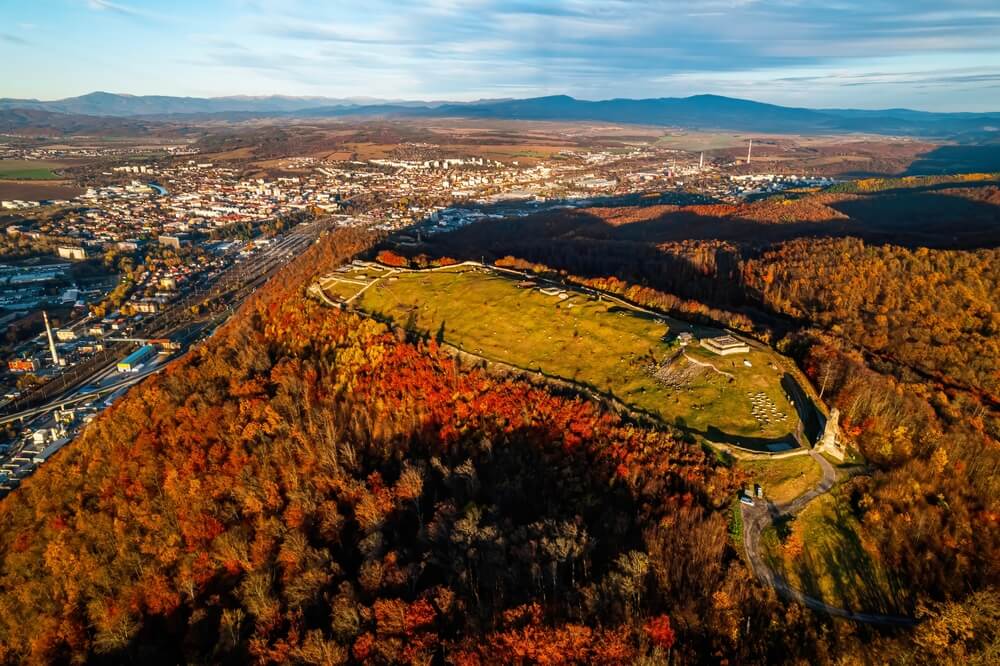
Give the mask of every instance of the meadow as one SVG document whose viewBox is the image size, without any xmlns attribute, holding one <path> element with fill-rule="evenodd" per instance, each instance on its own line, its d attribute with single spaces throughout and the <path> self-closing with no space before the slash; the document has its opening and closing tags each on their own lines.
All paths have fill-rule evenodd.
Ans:
<svg viewBox="0 0 1000 666">
<path fill-rule="evenodd" d="M 17 180 L 55 180 L 61 177 L 52 171 L 65 165 L 60 163 L 36 160 L 0 160 L 0 179 Z"/>
<path fill-rule="evenodd" d="M 568 289 L 558 296 L 542 293 L 543 284 L 530 286 L 509 275 L 468 267 L 439 271 L 401 272 L 377 279 L 353 304 L 357 308 L 392 320 L 395 324 L 433 336 L 475 355 L 580 384 L 708 439 L 761 448 L 781 442 L 791 446 L 798 419 L 781 388 L 781 374 L 771 352 L 755 349 L 737 356 L 720 357 L 694 344 L 682 348 L 676 334 L 689 331 L 697 338 L 719 335 L 721 331 L 639 311 L 598 296 Z M 324 280 L 324 294 L 347 299 L 376 276 L 372 268 L 359 268 Z M 752 412 L 755 396 L 786 418 L 763 420 Z"/>
<path fill-rule="evenodd" d="M 749 476 L 748 484 L 751 490 L 754 484 L 759 484 L 764 490 L 767 499 L 780 504 L 792 500 L 815 486 L 821 479 L 822 473 L 818 464 L 809 455 L 800 455 L 792 457 L 755 461 L 740 461 L 739 465 Z"/>
<path fill-rule="evenodd" d="M 845 498 L 836 490 L 809 503 L 804 510 L 792 519 L 778 522 L 763 532 L 764 552 L 772 567 L 787 579 L 794 588 L 832 605 L 857 611 L 891 613 L 906 605 L 905 592 L 882 562 L 876 546 L 864 540 L 862 527 L 853 515 Z"/>
</svg>

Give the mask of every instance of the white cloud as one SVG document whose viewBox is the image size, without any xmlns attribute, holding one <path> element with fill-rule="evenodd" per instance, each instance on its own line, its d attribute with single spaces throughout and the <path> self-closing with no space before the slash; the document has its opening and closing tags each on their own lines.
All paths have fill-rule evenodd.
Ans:
<svg viewBox="0 0 1000 666">
<path fill-rule="evenodd" d="M 155 70 L 168 61 L 176 63 L 175 74 L 162 85 L 218 87 L 221 93 L 290 92 L 316 94 L 472 98 L 518 90 L 526 94 L 567 93 L 586 98 L 661 96 L 700 92 L 732 93 L 749 90 L 753 96 L 778 102 L 852 96 L 877 103 L 879 91 L 892 89 L 895 96 L 927 103 L 927 95 L 905 97 L 919 86 L 958 90 L 989 86 L 990 74 L 1000 72 L 1000 8 L 995 0 L 840 0 L 825 2 L 813 0 L 615 0 L 341 0 L 334 3 L 302 0 L 221 0 L 172 6 L 168 17 L 153 15 L 141 0 L 76 0 L 78 7 L 93 9 L 91 22 L 104 25 L 101 15 L 120 14 L 165 32 L 158 48 L 151 43 L 127 52 L 131 61 L 145 60 Z M 885 62 L 899 63 L 899 71 L 936 71 L 935 80 L 877 79 L 870 72 L 885 71 Z M 106 62 L 120 62 L 124 56 L 110 40 L 96 48 Z M 1000 93 L 986 91 L 984 102 L 1000 108 Z M 956 71 L 971 65 L 984 70 L 964 76 Z"/>
</svg>

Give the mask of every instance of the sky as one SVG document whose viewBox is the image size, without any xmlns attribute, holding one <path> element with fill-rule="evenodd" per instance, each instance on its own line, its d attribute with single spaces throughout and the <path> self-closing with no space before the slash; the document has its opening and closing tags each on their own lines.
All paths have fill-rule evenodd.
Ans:
<svg viewBox="0 0 1000 666">
<path fill-rule="evenodd" d="M 65 0 L 0 0 L 0 97 L 56 99 L 100 90 L 119 93 L 199 96 L 282 95 L 437 100 L 463 100 L 567 94 L 584 99 L 664 97 L 714 93 L 794 106 L 872 108 L 906 107 L 937 111 L 1000 111 L 1000 0 L 549 0 Z"/>
</svg>

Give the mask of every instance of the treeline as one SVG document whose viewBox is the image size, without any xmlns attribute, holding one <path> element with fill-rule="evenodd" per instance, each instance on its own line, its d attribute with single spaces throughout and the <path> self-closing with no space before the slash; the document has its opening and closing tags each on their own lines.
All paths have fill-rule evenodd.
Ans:
<svg viewBox="0 0 1000 666">
<path fill-rule="evenodd" d="M 727 503 L 742 480 L 703 452 L 664 433 L 640 429 L 585 402 L 554 396 L 539 388 L 460 366 L 430 343 L 411 342 L 369 320 L 321 306 L 303 296 L 308 281 L 366 247 L 371 238 L 348 230 L 326 238 L 271 283 L 213 338 L 119 401 L 0 505 L 0 660 L 7 663 L 99 662 L 352 663 L 682 663 L 722 659 L 746 663 L 825 655 L 824 629 L 799 612 L 786 617 L 769 592 L 752 582 L 727 537 Z"/>
<path fill-rule="evenodd" d="M 589 278 L 571 274 L 565 271 L 558 271 L 543 264 L 529 262 L 508 255 L 495 261 L 496 266 L 534 273 L 540 275 L 548 275 L 590 288 L 617 295 L 632 303 L 682 317 L 687 320 L 710 325 L 720 325 L 746 332 L 755 331 L 753 321 L 746 314 L 709 307 L 698 301 L 680 298 L 674 295 L 648 287 L 631 284 L 615 277 Z M 763 339 L 767 339 L 770 333 L 767 329 L 759 328 L 755 332 Z M 448 262 L 456 261 L 448 258 Z"/>
<path fill-rule="evenodd" d="M 551 219 L 543 216 L 522 219 L 487 221 L 471 225 L 453 233 L 436 236 L 430 248 L 435 254 L 446 255 L 460 260 L 485 258 L 494 261 L 508 256 L 588 279 L 615 278 L 633 285 L 646 286 L 683 298 L 721 307 L 738 308 L 747 305 L 739 284 L 741 257 L 738 245 L 723 240 L 660 242 L 656 230 L 613 231 L 594 217 L 583 214 L 568 214 Z"/>
<path fill-rule="evenodd" d="M 947 174 L 931 176 L 910 176 L 895 178 L 868 178 L 846 181 L 829 187 L 825 191 L 833 193 L 857 193 L 861 194 L 881 192 L 894 189 L 909 189 L 919 187 L 926 187 L 947 184 L 959 184 L 1000 180 L 1000 174 L 994 173 L 970 173 L 968 174 Z"/>
<path fill-rule="evenodd" d="M 431 247 L 458 260 L 481 256 L 539 267 L 622 294 L 627 290 L 651 290 L 663 295 L 648 295 L 675 312 L 698 313 L 746 331 L 752 321 L 761 336 L 784 334 L 803 326 L 819 326 L 899 366 L 900 374 L 910 369 L 944 382 L 983 392 L 995 402 L 1000 396 L 1000 253 L 995 249 L 960 250 L 914 249 L 885 244 L 871 244 L 854 237 L 805 237 L 771 243 L 767 241 L 769 225 L 760 225 L 757 242 L 714 239 L 658 242 L 673 217 L 633 222 L 627 212 L 610 212 L 610 228 L 585 215 L 574 214 L 480 223 L 436 239 Z M 638 224 L 645 230 L 619 231 Z M 764 202 L 746 208 L 765 208 L 772 204 Z M 636 300 L 655 307 L 654 300 Z"/>
</svg>

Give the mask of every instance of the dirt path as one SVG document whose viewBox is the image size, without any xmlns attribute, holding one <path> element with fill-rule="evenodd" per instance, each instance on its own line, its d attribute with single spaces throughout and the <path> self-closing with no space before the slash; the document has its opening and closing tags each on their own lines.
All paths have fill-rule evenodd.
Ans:
<svg viewBox="0 0 1000 666">
<path fill-rule="evenodd" d="M 779 516 L 796 514 L 803 510 L 809 502 L 830 491 L 836 483 L 837 473 L 829 461 L 817 452 L 811 450 L 809 454 L 819 465 L 822 471 L 821 480 L 816 486 L 787 503 L 781 504 L 757 502 L 753 507 L 741 504 L 744 527 L 744 544 L 748 562 L 752 570 L 761 582 L 772 587 L 784 598 L 794 600 L 815 611 L 862 623 L 896 626 L 909 626 L 917 623 L 914 619 L 902 616 L 855 612 L 828 604 L 819 599 L 809 596 L 793 587 L 768 565 L 762 553 L 761 542 L 763 530 L 772 524 Z"/>
<path fill-rule="evenodd" d="M 710 363 L 697 360 L 691 357 L 684 351 L 683 355 L 688 361 L 696 365 L 703 367 L 707 367 L 719 374 L 730 378 L 735 380 L 735 376 L 733 374 L 720 370 Z"/>
</svg>

